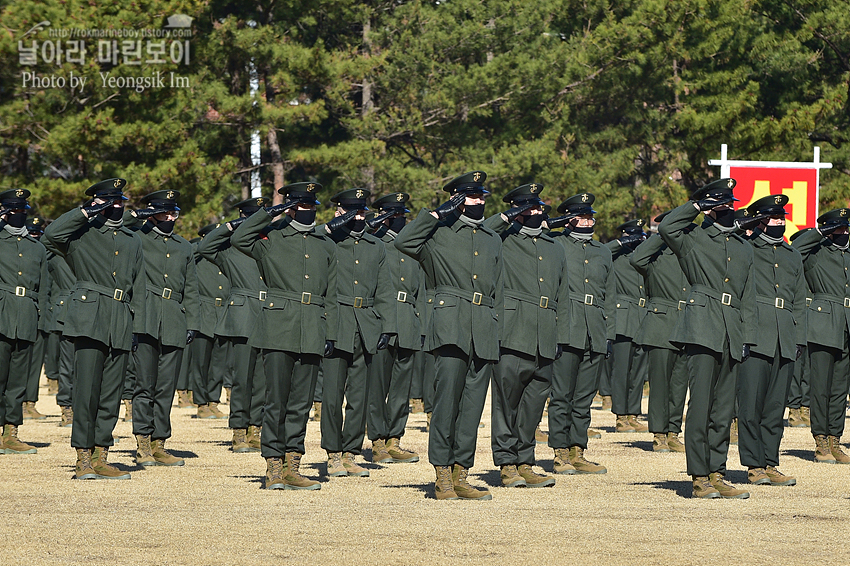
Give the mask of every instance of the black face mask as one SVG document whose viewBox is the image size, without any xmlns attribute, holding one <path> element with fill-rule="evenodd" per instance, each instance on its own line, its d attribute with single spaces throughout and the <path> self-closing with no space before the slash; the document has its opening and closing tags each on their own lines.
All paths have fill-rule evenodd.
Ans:
<svg viewBox="0 0 850 566">
<path fill-rule="evenodd" d="M 465 205 L 464 213 L 463 214 L 469 218 L 475 220 L 479 220 L 483 218 L 485 205 L 483 202 L 482 204 L 470 205 Z"/>
<path fill-rule="evenodd" d="M 163 233 L 167 234 L 173 232 L 175 224 L 175 220 L 169 220 L 167 221 L 160 221 L 156 223 L 156 228 Z"/>
<path fill-rule="evenodd" d="M 541 226 L 544 219 L 544 215 L 540 214 L 535 214 L 537 215 L 521 216 L 523 226 L 533 229 L 537 229 Z"/>
<path fill-rule="evenodd" d="M 351 232 L 358 233 L 364 231 L 366 226 L 366 222 L 365 219 L 355 219 L 350 224 L 351 228 Z"/>
<path fill-rule="evenodd" d="M 779 238 L 783 236 L 785 232 L 785 225 L 780 225 L 776 226 L 765 226 L 764 233 L 768 236 L 772 238 Z"/>
<path fill-rule="evenodd" d="M 833 234 L 829 237 L 831 237 L 834 244 L 839 247 L 843 247 L 847 246 L 850 239 L 850 234 Z"/>
<path fill-rule="evenodd" d="M 299 210 L 301 209 L 295 211 L 294 217 L 294 221 L 304 225 L 312 225 L 315 221 L 317 211 L 315 209 L 309 210 Z"/>
<path fill-rule="evenodd" d="M 576 226 L 570 231 L 573 231 L 579 234 L 592 234 L 594 231 L 594 226 L 586 227 L 580 227 Z"/>
<path fill-rule="evenodd" d="M 5 222 L 11 226 L 15 228 L 21 228 L 25 225 L 27 216 L 25 212 L 15 213 L 10 213 L 6 214 Z"/>
<path fill-rule="evenodd" d="M 120 220 L 123 216 L 124 211 L 123 207 L 114 207 L 114 206 L 106 209 L 101 213 L 109 220 L 115 221 Z"/>
<path fill-rule="evenodd" d="M 388 228 L 397 234 L 403 229 L 406 224 L 406 216 L 398 216 L 390 219 L 390 222 Z"/>
<path fill-rule="evenodd" d="M 732 227 L 734 224 L 734 210 L 731 208 L 725 208 L 727 209 L 715 210 L 715 222 L 724 227 Z"/>
</svg>

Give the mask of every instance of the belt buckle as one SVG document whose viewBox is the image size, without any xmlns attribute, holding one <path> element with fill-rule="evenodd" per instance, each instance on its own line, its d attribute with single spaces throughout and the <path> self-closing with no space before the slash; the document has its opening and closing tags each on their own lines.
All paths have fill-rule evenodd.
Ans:
<svg viewBox="0 0 850 566">
<path fill-rule="evenodd" d="M 400 302 L 406 302 L 407 297 L 407 293 L 403 291 L 399 291 L 397 295 L 397 301 Z"/>
<path fill-rule="evenodd" d="M 775 300 L 774 304 L 775 308 L 784 309 L 784 299 L 782 298 L 778 298 L 778 296 Z"/>
<path fill-rule="evenodd" d="M 161 295 L 162 298 L 170 300 L 171 298 L 172 293 L 172 289 L 168 288 L 163 288 Z"/>
<path fill-rule="evenodd" d="M 122 289 L 115 289 L 112 298 L 117 301 L 121 301 L 123 300 L 124 292 Z"/>
<path fill-rule="evenodd" d="M 265 301 L 267 296 L 267 291 L 259 291 L 259 300 L 261 301 Z"/>
<path fill-rule="evenodd" d="M 363 308 L 363 297 L 355 297 L 354 299 L 354 303 L 353 307 L 356 308 Z"/>
<path fill-rule="evenodd" d="M 539 307 L 542 308 L 548 308 L 549 298 L 545 296 L 541 296 L 540 298 Z"/>
<path fill-rule="evenodd" d="M 593 305 L 594 297 L 593 295 L 589 294 L 585 294 L 584 300 L 584 304 L 587 305 Z"/>
<path fill-rule="evenodd" d="M 678 303 L 677 310 L 683 310 L 686 305 L 686 301 L 684 300 L 679 300 Z"/>
<path fill-rule="evenodd" d="M 639 298 L 639 299 L 638 303 L 639 307 L 644 307 L 646 303 L 646 299 L 644 298 Z"/>
<path fill-rule="evenodd" d="M 850 308 L 850 298 L 845 297 L 843 302 L 843 306 L 846 308 Z"/>
<path fill-rule="evenodd" d="M 483 294 L 479 292 L 475 292 L 473 293 L 472 304 L 475 305 L 479 305 L 480 307 L 483 298 Z"/>
<path fill-rule="evenodd" d="M 19 286 L 15 287 L 15 295 L 20 297 L 24 297 L 26 294 L 26 288 L 22 286 Z"/>
<path fill-rule="evenodd" d="M 731 301 L 732 297 L 731 294 L 727 293 L 723 293 L 721 297 L 721 302 L 722 304 L 727 306 L 731 306 Z"/>
<path fill-rule="evenodd" d="M 812 304 L 812 300 L 814 300 L 810 297 L 807 297 L 806 300 L 806 306 L 810 306 Z"/>
<path fill-rule="evenodd" d="M 311 298 L 312 296 L 310 292 L 302 292 L 301 297 L 301 303 L 303 304 L 307 304 L 307 305 L 311 304 Z"/>
<path fill-rule="evenodd" d="M 215 306 L 218 307 L 222 306 L 223 304 L 223 299 L 219 297 L 216 297 L 215 300 Z"/>
</svg>

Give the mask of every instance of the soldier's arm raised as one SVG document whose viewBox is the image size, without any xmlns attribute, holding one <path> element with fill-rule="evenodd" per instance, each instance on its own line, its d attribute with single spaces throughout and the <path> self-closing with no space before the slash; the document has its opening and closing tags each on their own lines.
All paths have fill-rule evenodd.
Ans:
<svg viewBox="0 0 850 566">
<path fill-rule="evenodd" d="M 804 270 L 801 261 L 794 283 L 794 301 L 793 316 L 795 321 L 796 339 L 796 344 L 804 347 L 807 343 L 807 316 L 806 312 L 807 308 L 806 302 L 807 294 L 807 286 L 804 274 Z"/>
<path fill-rule="evenodd" d="M 200 330 L 200 300 L 199 289 L 196 266 L 193 254 L 190 254 L 187 260 L 186 269 L 186 277 L 184 289 L 184 298 L 183 305 L 185 309 L 187 330 Z"/>
<path fill-rule="evenodd" d="M 222 250 L 226 249 L 229 244 L 232 233 L 226 223 L 223 223 L 211 231 L 197 244 L 197 253 L 207 260 L 217 264 L 217 259 L 219 254 Z"/>
<path fill-rule="evenodd" d="M 423 209 L 416 218 L 405 227 L 398 235 L 394 241 L 394 244 L 399 251 L 419 261 L 424 254 L 428 243 L 439 225 L 439 220 L 433 216 L 427 209 Z"/>
<path fill-rule="evenodd" d="M 758 343 L 758 307 L 756 302 L 755 287 L 755 277 L 752 252 L 750 248 L 750 263 L 747 277 L 741 299 L 741 314 L 744 323 L 743 334 L 743 344 L 754 345 Z"/>
<path fill-rule="evenodd" d="M 818 258 L 818 254 L 813 252 L 817 250 L 824 237 L 821 233 L 814 229 L 805 232 L 795 239 L 792 245 L 801 255 L 805 266 L 809 269 L 817 264 Z"/>
<path fill-rule="evenodd" d="M 635 250 L 631 255 L 629 259 L 630 263 L 641 275 L 646 276 L 650 265 L 654 260 L 658 252 L 662 249 L 665 244 L 660 235 L 654 234 L 637 246 Z"/>
<path fill-rule="evenodd" d="M 47 252 L 42 246 L 42 259 L 40 268 L 39 285 L 39 297 L 38 301 L 39 319 L 38 326 L 39 330 L 47 330 L 46 325 L 46 320 L 48 312 L 50 308 L 50 294 L 51 282 L 48 271 Z"/>
<path fill-rule="evenodd" d="M 556 310 L 557 326 L 557 343 L 562 344 L 567 343 L 570 331 L 570 319 L 569 315 L 571 308 L 569 294 L 569 270 L 566 260 L 562 258 L 562 262 L 561 279 L 556 300 L 558 305 Z"/>
<path fill-rule="evenodd" d="M 378 269 L 378 283 L 376 291 L 376 308 L 382 320 L 382 328 L 381 332 L 387 334 L 398 334 L 397 317 L 397 290 L 390 270 L 389 261 L 387 256 L 385 247 L 382 242 L 380 248 L 381 252 Z"/>
<path fill-rule="evenodd" d="M 133 311 L 133 334 L 143 334 L 146 329 L 146 322 L 145 318 L 146 308 L 146 277 L 144 265 L 144 257 L 141 237 L 137 233 L 133 235 L 133 240 L 138 243 L 135 262 L 136 272 L 133 279 L 133 287 L 130 305 Z"/>
<path fill-rule="evenodd" d="M 255 259 L 262 259 L 268 251 L 268 240 L 261 238 L 263 231 L 272 221 L 275 218 L 263 209 L 260 209 L 239 225 L 232 234 L 230 240 L 233 247 Z"/>
<path fill-rule="evenodd" d="M 511 222 L 506 221 L 501 213 L 498 213 L 488 218 L 484 221 L 482 225 L 487 228 L 497 233 L 497 234 L 501 234 L 511 226 Z"/>
<path fill-rule="evenodd" d="M 605 287 L 604 312 L 606 320 L 606 336 L 608 340 L 614 340 L 616 336 L 616 278 L 614 274 L 613 260 L 611 260 L 610 266 L 605 283 Z"/>
<path fill-rule="evenodd" d="M 328 275 L 327 292 L 325 300 L 326 324 L 327 328 L 326 341 L 331 341 L 336 342 L 338 329 L 338 309 L 337 286 L 337 270 L 336 247 L 330 240 L 325 240 L 325 243 L 328 247 L 330 254 L 328 262 Z"/>
<path fill-rule="evenodd" d="M 671 211 L 662 221 L 658 229 L 660 235 L 663 240 L 678 257 L 682 257 L 686 255 L 691 251 L 693 244 L 694 232 L 686 230 L 700 213 L 699 209 L 695 205 L 691 200 Z"/>
<path fill-rule="evenodd" d="M 54 252 L 64 256 L 68 250 L 68 245 L 75 233 L 88 224 L 89 220 L 80 208 L 75 208 L 60 216 L 60 217 L 48 225 L 43 236 L 52 248 Z"/>
</svg>

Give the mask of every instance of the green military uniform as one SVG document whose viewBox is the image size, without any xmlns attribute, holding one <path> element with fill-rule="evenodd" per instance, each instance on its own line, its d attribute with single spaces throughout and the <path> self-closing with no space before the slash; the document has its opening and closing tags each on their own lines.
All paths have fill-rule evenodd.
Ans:
<svg viewBox="0 0 850 566">
<path fill-rule="evenodd" d="M 794 247 L 802 254 L 806 280 L 812 293 L 812 300 L 807 312 L 807 346 L 810 368 L 811 432 L 816 441 L 816 461 L 828 462 L 843 461 L 848 457 L 841 452 L 840 440 L 845 424 L 846 402 L 850 372 L 850 255 L 846 235 L 832 234 L 833 229 L 847 227 L 850 209 L 842 208 L 825 213 L 818 218 L 820 229 L 807 231 L 794 240 Z"/>
<path fill-rule="evenodd" d="M 152 216 L 137 232 L 143 243 L 145 272 L 146 276 L 145 329 L 138 337 L 138 348 L 134 355 L 136 367 L 136 381 L 133 399 L 133 431 L 137 438 L 146 437 L 153 441 L 164 441 L 172 436 L 170 414 L 176 388 L 176 384 L 185 346 L 192 340 L 199 327 L 199 303 L 198 284 L 192 246 L 187 240 L 173 232 L 174 221 L 155 221 Z M 179 212 L 176 202 L 179 191 L 163 190 L 148 194 L 142 199 L 151 211 Z"/>
<path fill-rule="evenodd" d="M 515 207 L 511 212 L 491 216 L 484 225 L 500 235 L 502 242 L 502 259 L 504 263 L 502 302 L 504 306 L 501 329 L 500 359 L 494 366 L 493 375 L 491 444 L 494 463 L 502 469 L 503 484 L 554 485 L 554 479 L 529 474 L 526 467 L 535 465 L 535 431 L 540 422 L 551 385 L 554 361 L 559 352 L 558 337 L 568 332 L 569 318 L 569 283 L 566 258 L 562 246 L 541 229 L 542 214 L 513 214 L 517 209 L 530 204 L 539 209 L 543 203 L 538 199 L 544 185 L 533 183 L 517 187 L 502 199 Z M 519 481 L 514 475 L 516 466 L 520 466 Z"/>
<path fill-rule="evenodd" d="M 128 358 L 121 397 L 127 408 L 127 412 L 124 420 L 127 421 L 131 420 L 131 412 L 132 400 L 135 388 L 136 373 L 134 356 L 130 355 Z M 144 223 L 144 219 L 138 218 L 129 210 L 125 210 L 122 217 L 123 223 L 123 227 L 135 232 L 139 230 Z"/>
<path fill-rule="evenodd" d="M 118 417 L 122 384 L 133 334 L 145 332 L 145 284 L 144 261 L 141 238 L 123 226 L 120 217 L 114 220 L 107 216 L 109 209 L 88 219 L 84 211 L 75 208 L 48 225 L 44 237 L 55 251 L 63 256 L 74 274 L 76 281 L 66 304 L 63 335 L 74 339 L 74 377 L 72 447 L 85 450 L 95 447 L 109 447 L 113 444 L 112 432 Z M 122 190 L 126 183 L 123 179 L 108 179 L 90 187 L 85 193 L 90 196 L 112 200 L 124 198 Z"/>
<path fill-rule="evenodd" d="M 697 205 L 690 201 L 668 213 L 659 226 L 659 234 L 676 255 L 690 285 L 690 291 L 682 313 L 670 339 L 673 345 L 684 347 L 688 358 L 690 399 L 685 437 L 688 473 L 695 478 L 695 495 L 700 496 L 704 487 L 708 497 L 728 496 L 747 497 L 746 492 L 735 494 L 723 483 L 729 442 L 730 427 L 734 408 L 737 366 L 744 356 L 745 345 L 756 343 L 757 315 L 752 267 L 753 251 L 749 244 L 734 233 L 733 212 L 727 208 L 721 218 L 725 225 L 708 218 L 699 228 L 689 230 L 691 223 L 701 213 Z M 722 179 L 707 185 L 692 195 L 693 200 L 717 207 L 723 199 L 732 200 L 733 179 Z"/>
<path fill-rule="evenodd" d="M 766 221 L 758 225 L 749 239 L 754 255 L 753 270 L 759 325 L 755 344 L 751 346 L 750 356 L 738 368 L 738 446 L 741 464 L 751 469 L 763 470 L 779 466 L 779 449 L 784 429 L 783 418 L 795 360 L 806 340 L 806 289 L 801 254 L 783 241 L 784 225 L 775 227 L 766 226 Z M 769 195 L 754 202 L 747 209 L 751 218 L 767 215 L 784 217 L 788 197 L 784 195 Z"/>
<path fill-rule="evenodd" d="M 40 320 L 40 313 L 47 313 L 48 308 L 49 280 L 47 270 L 46 250 L 40 242 L 29 235 L 25 225 L 26 213 L 30 191 L 23 189 L 14 189 L 0 193 L 0 208 L 5 212 L 0 225 L 0 423 L 4 429 L 0 450 L 8 454 L 36 452 L 34 448 L 17 440 L 17 428 L 23 421 L 22 405 L 25 399 L 33 348 L 43 324 Z"/>
<path fill-rule="evenodd" d="M 338 311 L 336 297 L 337 265 L 336 248 L 328 236 L 314 228 L 315 208 L 310 216 L 303 222 L 287 217 L 272 225 L 272 215 L 263 210 L 257 211 L 236 229 L 230 239 L 234 250 L 246 254 L 255 262 L 268 287 L 262 310 L 255 321 L 249 344 L 261 350 L 266 376 L 266 390 L 262 440 L 262 456 L 267 459 L 269 469 L 265 488 L 287 488 L 318 489 L 319 485 L 298 475 L 298 461 L 305 452 L 304 442 L 307 422 L 321 356 L 325 353 L 326 340 L 336 340 Z M 323 188 L 317 183 L 294 183 L 278 190 L 291 202 L 300 202 L 312 206 L 316 203 L 315 193 Z M 272 473 L 286 457 L 286 477 L 277 477 Z"/>
<path fill-rule="evenodd" d="M 647 349 L 650 390 L 648 405 L 648 429 L 655 435 L 664 435 L 668 441 L 682 431 L 682 418 L 688 382 L 686 358 L 682 349 L 670 343 L 669 338 L 677 323 L 686 298 L 689 285 L 676 256 L 659 235 L 655 234 L 638 246 L 629 261 L 643 277 L 647 294 L 647 308 L 634 342 Z M 662 451 L 665 444 L 659 438 L 658 449 Z M 655 218 L 656 223 L 662 221 L 666 213 Z"/>
<path fill-rule="evenodd" d="M 809 414 L 810 400 L 809 385 L 810 381 L 809 374 L 809 360 L 806 342 L 803 346 L 803 350 L 800 356 L 794 362 L 794 372 L 789 390 L 787 405 L 789 409 L 789 426 L 804 427 L 809 426 Z M 793 243 L 799 236 L 813 228 L 806 228 L 791 235 L 789 239 Z M 806 282 L 807 295 L 806 306 L 812 302 L 812 294 Z M 805 312 L 808 320 L 808 308 Z"/>
<path fill-rule="evenodd" d="M 39 329 L 37 337 L 32 347 L 24 403 L 24 418 L 45 419 L 45 415 L 40 414 L 35 408 L 35 404 L 38 400 L 39 381 L 42 368 L 50 365 L 45 356 L 45 352 L 49 335 L 49 329 L 53 326 L 52 314 L 49 301 L 51 285 L 49 275 L 47 284 L 43 292 L 47 294 L 48 299 L 45 303 L 45 310 L 40 313 Z M 34 239 L 38 241 L 43 233 L 44 227 L 44 219 L 37 216 L 28 219 L 25 225 L 28 233 Z"/>
<path fill-rule="evenodd" d="M 48 240 L 44 239 L 47 249 L 48 271 L 51 283 L 50 301 L 52 314 L 51 315 L 50 340 L 56 339 L 58 343 L 57 362 L 57 368 L 58 390 L 56 398 L 57 405 L 63 408 L 63 415 L 71 408 L 73 395 L 74 349 L 74 343 L 72 338 L 64 335 L 64 324 L 69 297 L 76 284 L 76 279 L 73 272 L 64 257 L 55 251 Z"/>
</svg>

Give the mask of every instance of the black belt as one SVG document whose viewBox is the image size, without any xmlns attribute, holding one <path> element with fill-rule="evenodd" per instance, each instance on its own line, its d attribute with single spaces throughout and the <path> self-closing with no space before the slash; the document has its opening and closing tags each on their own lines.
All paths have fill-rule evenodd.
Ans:
<svg viewBox="0 0 850 566">
<path fill-rule="evenodd" d="M 493 299 L 488 296 L 484 296 L 482 293 L 469 291 L 450 286 L 440 285 L 435 288 L 435 297 L 439 294 L 445 294 L 457 297 L 467 301 L 477 306 L 484 306 L 492 308 L 495 304 Z"/>
<path fill-rule="evenodd" d="M 268 292 L 264 291 L 267 297 L 274 299 L 280 299 L 292 301 L 307 305 L 314 305 L 324 307 L 325 303 L 324 297 L 320 295 L 315 295 L 309 292 L 304 292 L 300 293 L 296 292 L 276 289 L 270 289 Z"/>
<path fill-rule="evenodd" d="M 547 308 L 553 310 L 557 310 L 557 301 L 545 296 L 538 296 L 510 289 L 505 289 L 504 292 L 505 297 L 532 304 L 541 308 Z"/>
<path fill-rule="evenodd" d="M 183 295 L 184 294 L 176 292 L 169 288 L 156 286 L 152 284 L 146 284 L 147 290 L 160 297 L 167 300 L 175 300 L 182 303 Z"/>
<path fill-rule="evenodd" d="M 840 305 L 844 306 L 846 308 L 850 308 L 850 298 L 846 297 L 841 297 L 834 295 L 823 293 L 816 293 L 812 296 L 814 300 L 824 300 Z"/>
<path fill-rule="evenodd" d="M 582 303 L 588 306 L 596 306 L 604 309 L 604 301 L 600 300 L 593 295 L 589 294 L 570 293 L 569 296 L 571 300 L 577 301 Z"/>
<path fill-rule="evenodd" d="M 627 302 L 642 308 L 646 306 L 646 299 L 642 297 L 636 299 L 633 297 L 625 295 L 617 295 L 617 300 L 623 302 Z"/>
<path fill-rule="evenodd" d="M 242 296 L 250 298 L 255 298 L 261 301 L 265 301 L 267 295 L 267 291 L 263 290 L 255 290 L 243 288 L 230 288 L 230 294 L 235 295 Z"/>
<path fill-rule="evenodd" d="M 92 291 L 111 298 L 118 301 L 125 302 L 129 302 L 125 292 L 121 289 L 110 288 L 85 281 L 78 281 L 75 286 L 78 289 Z"/>
<path fill-rule="evenodd" d="M 740 309 L 741 305 L 741 302 L 739 298 L 728 293 L 723 293 L 704 285 L 696 284 L 691 286 L 691 292 L 702 294 L 710 298 L 720 301 L 722 305 Z M 689 301 L 692 302 L 693 298 Z"/>
<path fill-rule="evenodd" d="M 653 297 L 648 300 L 649 305 L 655 304 L 667 306 L 679 310 L 683 310 L 686 303 L 686 300 L 675 301 L 662 298 Z"/>
<path fill-rule="evenodd" d="M 217 307 L 225 306 L 225 300 L 219 297 L 211 298 L 213 297 L 200 296 L 200 302 L 210 304 L 212 304 Z"/>
<path fill-rule="evenodd" d="M 776 308 L 792 311 L 793 307 L 793 302 L 787 301 L 783 298 L 766 296 L 762 295 L 756 295 L 756 302 L 759 303 L 773 306 Z"/>
<path fill-rule="evenodd" d="M 0 290 L 4 290 L 14 294 L 15 295 L 21 297 L 28 297 L 35 301 L 38 301 L 38 293 L 34 291 L 28 289 L 22 286 L 12 286 L 4 283 L 0 283 Z"/>
</svg>

